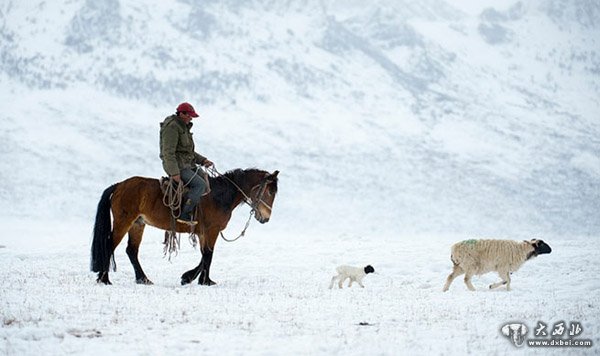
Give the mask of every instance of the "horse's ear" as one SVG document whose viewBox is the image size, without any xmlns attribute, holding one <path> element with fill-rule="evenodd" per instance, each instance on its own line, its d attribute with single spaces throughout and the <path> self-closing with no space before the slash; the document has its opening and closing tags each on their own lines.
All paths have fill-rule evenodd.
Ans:
<svg viewBox="0 0 600 356">
<path fill-rule="evenodd" d="M 272 179 L 273 178 L 276 178 L 279 173 L 279 171 L 277 170 L 275 171 L 271 174 Z"/>
</svg>

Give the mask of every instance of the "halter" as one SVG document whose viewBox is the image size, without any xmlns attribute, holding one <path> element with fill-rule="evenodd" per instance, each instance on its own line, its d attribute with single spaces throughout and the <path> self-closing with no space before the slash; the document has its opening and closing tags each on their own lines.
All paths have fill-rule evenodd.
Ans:
<svg viewBox="0 0 600 356">
<path fill-rule="evenodd" d="M 236 188 L 243 196 L 243 202 L 250 206 L 251 210 L 247 221 L 244 228 L 240 234 L 236 238 L 232 239 L 227 239 L 220 230 L 220 234 L 223 239 L 228 242 L 232 242 L 235 241 L 241 237 L 244 236 L 246 231 L 249 226 L 252 216 L 256 216 L 256 212 L 258 207 L 261 203 L 270 211 L 272 211 L 272 207 L 263 200 L 263 196 L 266 191 L 268 181 L 269 173 L 268 173 L 262 178 L 260 183 L 255 185 L 250 189 L 250 193 L 251 193 L 258 188 L 260 192 L 256 195 L 256 199 L 254 200 L 247 195 L 234 181 L 225 175 L 218 172 L 213 163 L 213 166 L 206 170 L 214 176 L 219 176 L 223 177 L 233 184 Z"/>
<path fill-rule="evenodd" d="M 256 200 L 251 200 L 251 204 L 246 201 L 246 203 L 250 205 L 253 210 L 256 210 L 257 206 L 262 203 L 269 211 L 272 211 L 272 207 L 268 204 L 262 199 L 266 191 L 268 180 L 267 178 L 269 177 L 268 172 L 267 175 L 262 179 L 261 183 L 254 186 L 250 191 L 253 192 L 257 187 L 259 192 L 256 196 Z"/>
<path fill-rule="evenodd" d="M 220 176 L 226 179 L 235 186 L 238 191 L 243 195 L 242 201 L 251 207 L 252 211 L 256 210 L 256 209 L 261 202 L 270 212 L 273 208 L 262 199 L 266 190 L 268 184 L 268 177 L 271 175 L 268 173 L 262 178 L 261 183 L 254 185 L 250 190 L 251 193 L 259 187 L 259 194 L 256 195 L 256 199 L 254 200 L 245 193 L 235 182 L 225 175 L 220 173 L 216 169 L 214 165 L 207 169 L 207 172 L 212 174 L 214 176 Z"/>
</svg>

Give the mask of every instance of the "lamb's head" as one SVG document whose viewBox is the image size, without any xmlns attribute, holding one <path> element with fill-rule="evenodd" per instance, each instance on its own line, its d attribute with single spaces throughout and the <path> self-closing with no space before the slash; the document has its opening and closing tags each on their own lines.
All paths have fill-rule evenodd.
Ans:
<svg viewBox="0 0 600 356">
<path fill-rule="evenodd" d="M 373 273 L 375 272 L 374 268 L 371 265 L 367 265 L 364 269 L 365 274 Z"/>
<path fill-rule="evenodd" d="M 551 247 L 542 240 L 537 239 L 533 239 L 529 241 L 526 242 L 530 244 L 533 249 L 533 251 L 528 255 L 528 259 L 539 255 L 542 254 L 550 254 L 552 250 Z"/>
</svg>

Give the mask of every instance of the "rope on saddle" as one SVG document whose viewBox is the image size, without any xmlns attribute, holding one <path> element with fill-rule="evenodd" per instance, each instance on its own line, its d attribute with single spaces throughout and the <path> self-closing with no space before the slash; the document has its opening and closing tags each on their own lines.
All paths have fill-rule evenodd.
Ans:
<svg viewBox="0 0 600 356">
<path fill-rule="evenodd" d="M 181 206 L 183 198 L 183 194 L 185 185 L 183 184 L 176 184 L 172 177 L 168 177 L 168 182 L 166 178 L 161 183 L 161 187 L 163 190 L 163 204 L 169 208 L 170 208 L 172 217 L 175 219 L 179 217 L 181 212 Z M 167 181 L 167 183 L 163 182 Z"/>
<path fill-rule="evenodd" d="M 170 225 L 170 230 L 165 230 L 164 246 L 163 251 L 163 257 L 167 256 L 170 262 L 173 252 L 176 256 L 180 247 L 180 238 L 177 234 L 176 229 L 176 220 L 180 215 L 184 189 L 184 184 L 176 184 L 173 178 L 169 177 L 167 183 L 160 183 L 164 193 L 163 198 L 163 204 L 170 209 L 171 214 Z"/>
<path fill-rule="evenodd" d="M 176 227 L 176 219 L 181 215 L 181 207 L 183 200 L 183 196 L 185 192 L 185 187 L 189 184 L 185 184 L 182 180 L 180 183 L 175 182 L 172 177 L 168 177 L 168 181 L 165 177 L 161 182 L 161 188 L 163 191 L 163 204 L 170 209 L 171 213 L 170 226 L 170 230 L 166 230 L 165 233 L 163 252 L 163 257 L 168 255 L 169 262 L 173 253 L 177 256 L 180 245 L 180 235 L 177 234 Z M 194 230 L 194 226 L 190 226 L 189 239 L 190 244 L 195 248 L 198 245 L 199 237 Z M 199 210 L 199 205 L 196 209 Z"/>
</svg>

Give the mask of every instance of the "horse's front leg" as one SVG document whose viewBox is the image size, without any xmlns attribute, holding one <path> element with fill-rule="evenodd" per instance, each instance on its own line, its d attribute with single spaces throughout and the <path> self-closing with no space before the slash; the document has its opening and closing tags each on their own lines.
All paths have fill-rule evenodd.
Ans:
<svg viewBox="0 0 600 356">
<path fill-rule="evenodd" d="M 199 265 L 196 267 L 184 273 L 181 277 L 181 285 L 185 285 L 190 283 L 196 279 L 201 272 L 202 266 L 203 266 L 204 256 L 203 256 Z"/>
<path fill-rule="evenodd" d="M 202 267 L 199 278 L 198 283 L 201 285 L 205 285 L 210 286 L 216 284 L 216 282 L 212 281 L 209 277 L 211 262 L 212 262 L 213 250 L 209 248 L 207 248 L 202 251 L 203 256 L 200 264 Z"/>
<path fill-rule="evenodd" d="M 202 285 L 215 285 L 216 283 L 209 278 L 210 264 L 211 266 L 213 251 L 207 247 L 201 249 L 202 254 L 202 258 L 198 266 L 184 273 L 181 277 L 181 284 L 184 285 L 188 284 L 195 280 L 199 275 L 200 277 L 198 283 Z"/>
<path fill-rule="evenodd" d="M 200 285 L 215 285 L 216 283 L 209 278 L 210 266 L 211 265 L 214 247 L 220 230 L 218 227 L 213 227 L 203 230 L 209 232 L 204 236 L 208 237 L 201 244 L 201 249 L 202 257 L 198 266 L 184 273 L 181 278 L 181 284 L 184 285 L 190 283 L 200 275 L 199 282 Z M 196 232 L 200 234 L 200 231 Z"/>
</svg>

